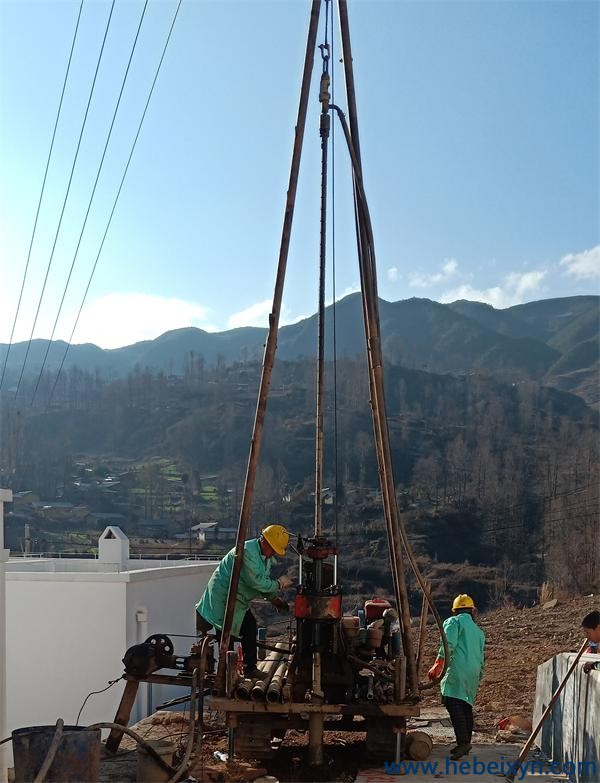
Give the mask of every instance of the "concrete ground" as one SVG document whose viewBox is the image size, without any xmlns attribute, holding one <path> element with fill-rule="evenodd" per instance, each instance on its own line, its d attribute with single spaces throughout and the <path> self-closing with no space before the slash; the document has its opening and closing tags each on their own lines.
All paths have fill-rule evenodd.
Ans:
<svg viewBox="0 0 600 783">
<path fill-rule="evenodd" d="M 451 744 L 445 745 L 435 745 L 431 756 L 418 771 L 408 768 L 404 775 L 389 774 L 381 767 L 362 770 L 355 779 L 355 783 L 388 783 L 394 779 L 410 781 L 410 783 L 430 783 L 434 781 L 470 783 L 490 783 L 503 781 L 511 763 L 518 757 L 521 746 L 510 744 L 475 744 L 470 754 L 457 762 L 451 762 L 448 757 Z M 544 762 L 538 753 L 532 753 L 528 760 L 537 764 L 522 778 L 518 774 L 514 780 L 526 783 L 563 783 L 568 779 L 564 776 L 557 776 L 552 774 L 549 764 Z M 504 762 L 504 775 L 501 770 Z M 462 761 L 464 765 L 461 770 L 460 765 Z"/>
</svg>

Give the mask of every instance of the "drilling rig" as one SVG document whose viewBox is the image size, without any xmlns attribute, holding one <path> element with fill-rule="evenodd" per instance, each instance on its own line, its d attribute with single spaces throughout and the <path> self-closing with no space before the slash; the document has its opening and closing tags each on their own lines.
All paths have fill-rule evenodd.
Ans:
<svg viewBox="0 0 600 783">
<path fill-rule="evenodd" d="M 339 730 L 366 730 L 368 754 L 379 758 L 400 760 L 406 752 L 406 720 L 419 715 L 420 692 L 440 680 L 420 686 L 405 574 L 407 561 L 423 594 L 424 607 L 431 608 L 446 647 L 441 620 L 412 553 L 397 504 L 385 399 L 374 239 L 363 179 L 347 0 L 337 0 L 347 107 L 346 113 L 331 99 L 329 24 L 332 0 L 312 0 L 304 65 L 275 286 L 237 534 L 235 552 L 217 662 L 204 639 L 186 658 L 174 658 L 169 640 L 158 636 L 125 657 L 127 685 L 115 723 L 127 722 L 139 681 L 190 684 L 190 671 L 201 669 L 200 696 L 208 690 L 205 705 L 226 715 L 230 755 L 265 757 L 271 753 L 271 740 L 292 728 L 309 730 L 309 763 L 316 768 L 324 764 L 323 731 L 328 724 Z M 239 675 L 237 654 L 230 649 L 232 623 L 250 517 L 276 345 L 314 61 L 319 50 L 323 67 L 319 83 L 321 159 L 321 197 L 318 331 L 316 382 L 315 493 L 314 532 L 297 540 L 298 572 L 292 624 L 287 641 L 267 646 L 268 657 L 259 664 L 265 676 L 252 682 Z M 373 429 L 394 592 L 393 601 L 371 599 L 356 615 L 343 615 L 343 585 L 339 583 L 337 545 L 322 529 L 325 287 L 328 151 L 332 122 L 341 126 L 352 168 L 355 221 Z M 316 45 L 322 7 L 326 7 L 324 43 Z M 121 735 L 114 728 L 106 747 L 116 750 Z M 179 668 L 179 676 L 156 674 L 159 668 Z"/>
</svg>

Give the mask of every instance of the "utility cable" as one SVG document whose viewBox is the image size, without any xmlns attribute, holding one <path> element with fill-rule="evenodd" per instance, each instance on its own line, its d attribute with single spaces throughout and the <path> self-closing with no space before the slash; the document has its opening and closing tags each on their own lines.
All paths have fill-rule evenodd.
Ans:
<svg viewBox="0 0 600 783">
<path fill-rule="evenodd" d="M 175 23 L 183 0 L 178 0 L 178 2 L 169 31 L 154 77 L 132 146 L 109 217 L 91 272 L 77 315 L 50 394 L 48 400 L 47 409 L 52 399 L 55 391 L 74 336 L 95 272 L 112 220 L 140 133 L 150 102 L 172 34 Z"/>
<path fill-rule="evenodd" d="M 122 679 L 120 675 L 118 678 L 113 680 L 109 681 L 107 686 L 101 690 L 95 691 L 90 692 L 85 698 L 81 707 L 78 713 L 76 721 L 75 726 L 79 726 L 79 720 L 82 712 L 87 702 L 92 695 L 100 694 L 106 691 L 112 687 Z"/>
<path fill-rule="evenodd" d="M 44 280 L 37 307 L 31 332 L 21 370 L 20 375 L 15 394 L 15 399 L 18 395 L 29 354 L 33 337 L 43 298 L 61 226 L 70 190 L 83 135 L 85 128 L 98 74 L 112 17 L 115 4 L 115 0 L 112 0 L 111 7 L 104 33 L 102 44 L 98 58 L 82 125 L 66 191 L 49 261 L 47 266 Z"/>
<path fill-rule="evenodd" d="M 72 42 L 55 122 L 41 189 L 39 198 L 24 272 L 19 296 L 6 354 L 4 360 L 0 382 L 0 390 L 3 384 L 9 356 L 12 345 L 26 280 L 42 201 L 48 172 L 58 125 L 61 113 L 62 105 L 69 73 L 83 6 L 83 0 L 81 0 L 76 24 Z"/>
<path fill-rule="evenodd" d="M 149 0 L 145 0 L 123 79 L 101 158 L 79 237 L 59 306 L 52 330 L 33 393 L 31 403 L 33 405 L 43 374 L 46 363 L 67 292 L 82 240 L 100 176 L 122 97 L 142 25 Z"/>
</svg>

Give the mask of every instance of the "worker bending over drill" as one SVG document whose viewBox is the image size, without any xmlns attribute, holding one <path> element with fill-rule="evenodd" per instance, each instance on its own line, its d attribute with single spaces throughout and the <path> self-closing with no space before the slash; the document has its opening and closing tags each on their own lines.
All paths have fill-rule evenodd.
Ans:
<svg viewBox="0 0 600 783">
<path fill-rule="evenodd" d="M 453 615 L 444 622 L 443 627 L 447 640 L 450 658 L 445 675 L 440 684 L 442 701 L 448 711 L 456 737 L 457 746 L 451 750 L 451 756 L 455 761 L 470 752 L 473 729 L 473 705 L 483 673 L 485 634 L 473 619 L 474 603 L 471 597 L 462 593 L 455 598 L 452 608 Z M 428 672 L 429 678 L 433 680 L 442 673 L 444 665 L 444 647 L 442 643 L 435 663 Z"/>
<path fill-rule="evenodd" d="M 232 637 L 241 638 L 245 675 L 252 678 L 260 677 L 262 673 L 257 668 L 257 625 L 255 617 L 249 608 L 251 600 L 261 596 L 268 600 L 279 610 L 288 610 L 288 604 L 276 594 L 292 585 L 291 579 L 285 575 L 275 579 L 270 576 L 271 568 L 275 561 L 275 555 L 284 557 L 289 541 L 289 534 L 282 525 L 270 525 L 264 528 L 260 537 L 245 542 L 243 563 L 241 570 L 231 630 Z M 220 642 L 226 608 L 229 586 L 235 555 L 235 546 L 222 559 L 213 573 L 203 594 L 196 606 L 196 628 L 200 634 L 215 626 L 217 640 Z"/>
</svg>

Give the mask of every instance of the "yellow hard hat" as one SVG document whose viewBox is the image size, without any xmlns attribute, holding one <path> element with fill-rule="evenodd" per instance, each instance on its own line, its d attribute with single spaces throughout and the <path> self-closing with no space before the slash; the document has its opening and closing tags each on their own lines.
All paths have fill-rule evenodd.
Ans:
<svg viewBox="0 0 600 783">
<path fill-rule="evenodd" d="M 285 555 L 286 549 L 289 542 L 289 533 L 283 526 L 276 524 L 272 525 L 269 525 L 261 531 L 264 538 L 276 553 L 281 556 Z"/>
<path fill-rule="evenodd" d="M 465 594 L 460 594 L 454 599 L 452 607 L 452 611 L 455 611 L 459 609 L 474 609 L 475 605 L 473 599 L 469 595 Z"/>
</svg>

